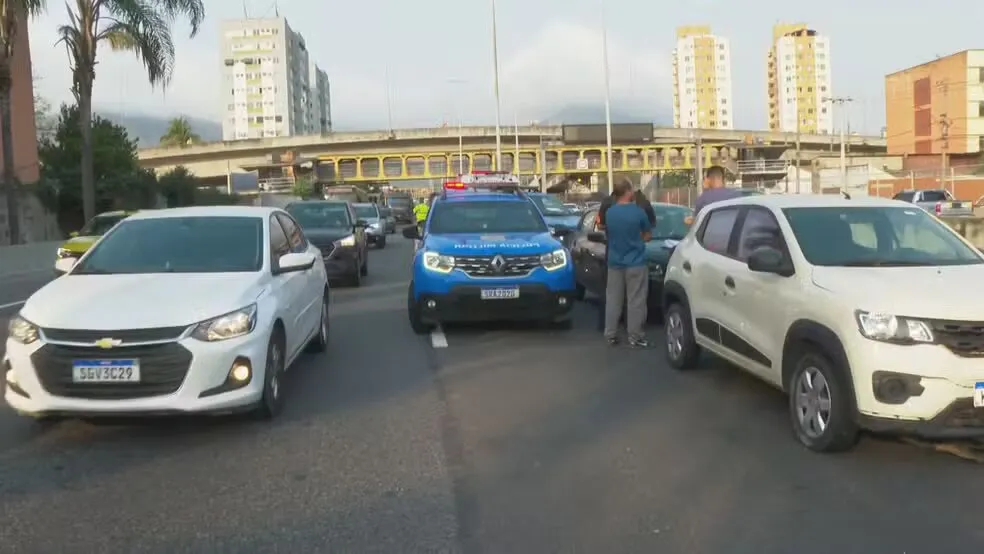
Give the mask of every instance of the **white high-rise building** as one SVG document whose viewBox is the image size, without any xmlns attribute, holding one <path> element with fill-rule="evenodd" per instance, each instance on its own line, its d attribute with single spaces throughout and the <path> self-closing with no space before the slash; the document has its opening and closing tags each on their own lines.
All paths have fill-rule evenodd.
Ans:
<svg viewBox="0 0 984 554">
<path fill-rule="evenodd" d="M 309 54 L 303 37 L 291 29 L 284 17 L 275 18 L 230 20 L 222 23 L 223 102 L 222 106 L 223 140 L 227 141 L 290 136 L 320 131 L 320 117 L 315 120 L 308 102 L 312 86 Z"/>
<path fill-rule="evenodd" d="M 688 26 L 677 28 L 677 42 L 673 54 L 674 100 L 674 126 L 680 128 L 721 129 L 733 129 L 732 81 L 730 47 L 727 39 L 713 35 L 709 26 Z"/>
<path fill-rule="evenodd" d="M 825 99 L 831 96 L 830 40 L 802 23 L 775 25 L 773 29 L 773 45 L 768 54 L 768 80 L 769 130 L 793 133 L 830 134 L 833 130 L 833 113 Z"/>
<path fill-rule="evenodd" d="M 327 74 L 314 63 L 309 63 L 309 80 L 310 88 L 307 101 L 308 106 L 309 134 L 326 134 L 332 131 L 332 125 L 330 101 L 330 86 Z"/>
</svg>

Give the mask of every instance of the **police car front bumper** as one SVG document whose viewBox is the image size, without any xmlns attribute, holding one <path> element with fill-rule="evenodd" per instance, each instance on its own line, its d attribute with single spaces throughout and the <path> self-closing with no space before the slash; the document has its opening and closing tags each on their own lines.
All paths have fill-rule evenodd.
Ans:
<svg viewBox="0 0 984 554">
<path fill-rule="evenodd" d="M 423 293 L 418 299 L 420 317 L 424 323 L 435 324 L 445 322 L 518 321 L 555 321 L 564 319 L 569 316 L 574 304 L 575 296 L 574 291 L 565 292 L 551 290 L 548 286 L 539 284 L 519 285 L 519 295 L 515 298 L 482 299 L 482 286 L 474 285 L 456 285 L 444 294 Z"/>
</svg>

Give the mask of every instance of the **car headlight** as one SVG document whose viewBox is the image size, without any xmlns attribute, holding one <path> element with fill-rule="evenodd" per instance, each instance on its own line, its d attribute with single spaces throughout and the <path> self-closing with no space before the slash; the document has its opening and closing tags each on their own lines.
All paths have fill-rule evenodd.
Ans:
<svg viewBox="0 0 984 554">
<path fill-rule="evenodd" d="M 543 268 L 548 271 L 552 271 L 560 269 L 566 266 L 568 259 L 566 250 L 562 249 L 558 249 L 550 253 L 541 255 L 540 262 Z"/>
<path fill-rule="evenodd" d="M 8 331 L 9 337 L 18 342 L 26 345 L 31 344 L 39 340 L 39 329 L 33 324 L 19 315 L 17 315 L 9 320 Z"/>
<path fill-rule="evenodd" d="M 255 329 L 257 308 L 254 304 L 244 308 L 216 317 L 198 324 L 191 335 L 196 339 L 207 342 L 213 342 L 225 340 L 247 335 Z"/>
<path fill-rule="evenodd" d="M 455 258 L 452 256 L 444 255 L 434 252 L 425 252 L 423 255 L 423 259 L 424 267 L 429 270 L 441 273 L 449 273 L 454 269 L 455 263 Z"/>
<path fill-rule="evenodd" d="M 355 235 L 350 235 L 336 241 L 337 245 L 343 247 L 351 247 L 355 246 Z"/>
<path fill-rule="evenodd" d="M 58 259 L 70 258 L 74 257 L 78 257 L 78 255 L 64 248 L 58 248 L 56 255 Z"/>
<path fill-rule="evenodd" d="M 898 343 L 930 343 L 934 341 L 934 335 L 928 324 L 921 320 L 880 313 L 875 313 L 857 310 L 855 314 L 860 333 L 867 338 L 880 341 Z"/>
</svg>

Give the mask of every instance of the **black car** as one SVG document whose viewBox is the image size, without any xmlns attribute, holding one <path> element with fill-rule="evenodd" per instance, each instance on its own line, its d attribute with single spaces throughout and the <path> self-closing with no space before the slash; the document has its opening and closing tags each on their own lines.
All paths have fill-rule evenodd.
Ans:
<svg viewBox="0 0 984 554">
<path fill-rule="evenodd" d="M 650 314 L 655 317 L 660 311 L 663 281 L 666 265 L 676 243 L 685 237 L 693 220 L 693 212 L 689 207 L 660 203 L 652 203 L 656 218 L 656 223 L 652 229 L 652 237 L 646 246 L 650 280 L 648 297 Z M 587 211 L 582 217 L 575 230 L 564 237 L 565 245 L 571 249 L 579 298 L 587 292 L 604 297 L 607 278 L 605 233 L 597 229 L 595 223 L 599 209 L 595 208 Z"/>
<path fill-rule="evenodd" d="M 387 196 L 386 201 L 386 207 L 390 208 L 391 212 L 398 223 L 414 223 L 413 207 L 414 207 L 413 199 L 408 195 L 403 195 L 396 194 Z"/>
<path fill-rule="evenodd" d="M 326 201 L 302 201 L 289 204 L 286 209 L 300 224 L 309 241 L 321 250 L 329 279 L 341 279 L 354 286 L 360 286 L 363 277 L 368 274 L 367 222 L 357 218 L 352 203 L 345 201 L 324 200 Z"/>
</svg>

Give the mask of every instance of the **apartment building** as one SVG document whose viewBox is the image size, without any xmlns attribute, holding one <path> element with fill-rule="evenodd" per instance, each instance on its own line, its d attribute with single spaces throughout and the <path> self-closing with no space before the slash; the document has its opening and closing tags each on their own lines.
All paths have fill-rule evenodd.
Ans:
<svg viewBox="0 0 984 554">
<path fill-rule="evenodd" d="M 320 116 L 315 114 L 311 104 L 317 104 L 318 114 L 328 111 L 320 102 L 328 95 L 311 94 L 311 61 L 304 38 L 292 29 L 284 17 L 272 18 L 252 18 L 226 21 L 221 24 L 224 98 L 222 107 L 223 139 L 227 141 L 321 133 Z"/>
<path fill-rule="evenodd" d="M 984 152 L 984 78 L 984 50 L 966 50 L 887 75 L 885 79 L 886 131 L 888 154 L 963 154 Z"/>
<path fill-rule="evenodd" d="M 307 100 L 310 134 L 326 134 L 332 131 L 330 92 L 330 85 L 327 74 L 312 62 L 309 66 L 309 74 L 310 92 Z"/>
<path fill-rule="evenodd" d="M 674 105 L 674 126 L 680 128 L 733 129 L 731 62 L 729 44 L 727 39 L 713 35 L 709 26 L 686 26 L 677 29 L 676 47 L 673 51 Z"/>
<path fill-rule="evenodd" d="M 767 77 L 769 130 L 794 133 L 827 134 L 833 132 L 833 108 L 826 99 L 832 96 L 829 39 L 802 23 L 792 24 L 779 24 L 773 27 L 772 46 L 769 51 Z"/>
</svg>

